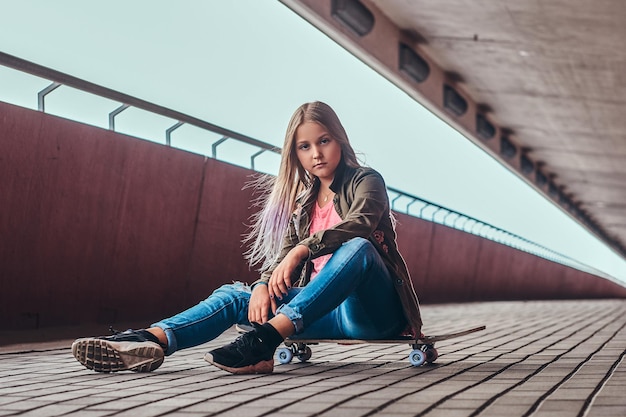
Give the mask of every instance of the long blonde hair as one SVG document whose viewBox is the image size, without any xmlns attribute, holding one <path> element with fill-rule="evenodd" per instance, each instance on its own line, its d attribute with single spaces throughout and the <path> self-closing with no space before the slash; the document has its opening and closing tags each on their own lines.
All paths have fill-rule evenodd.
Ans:
<svg viewBox="0 0 626 417">
<path fill-rule="evenodd" d="M 305 171 L 297 157 L 295 143 L 296 129 L 305 122 L 316 122 L 323 126 L 332 138 L 340 144 L 342 152 L 342 164 L 355 168 L 360 166 L 354 151 L 350 143 L 344 128 L 334 110 L 328 105 L 322 102 L 317 101 L 301 105 L 294 113 L 289 121 L 281 154 L 281 161 L 279 171 L 276 177 L 265 176 L 254 183 L 255 187 L 261 190 L 262 194 L 255 202 L 261 209 L 251 217 L 252 223 L 250 232 L 243 241 L 250 245 L 245 255 L 251 267 L 262 262 L 261 271 L 269 269 L 279 255 L 292 213 L 296 208 L 296 200 L 299 194 L 313 186 L 315 178 Z"/>
</svg>

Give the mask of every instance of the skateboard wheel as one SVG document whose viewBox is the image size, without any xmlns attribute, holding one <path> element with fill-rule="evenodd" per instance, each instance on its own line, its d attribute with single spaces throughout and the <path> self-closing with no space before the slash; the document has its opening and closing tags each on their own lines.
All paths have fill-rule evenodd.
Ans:
<svg viewBox="0 0 626 417">
<path fill-rule="evenodd" d="M 426 347 L 424 351 L 425 355 L 425 359 L 427 363 L 432 363 L 436 361 L 438 357 L 438 352 L 436 348 L 432 347 Z"/>
<path fill-rule="evenodd" d="M 288 348 L 279 348 L 277 351 L 277 358 L 280 364 L 287 364 L 291 362 L 293 358 L 293 352 Z"/>
<path fill-rule="evenodd" d="M 426 357 L 425 353 L 418 349 L 416 349 L 411 352 L 409 356 L 409 360 L 412 365 L 417 367 L 422 365 L 426 362 Z"/>
<path fill-rule="evenodd" d="M 306 346 L 304 348 L 298 356 L 298 358 L 301 362 L 305 362 L 309 360 L 312 356 L 312 351 L 310 347 Z"/>
</svg>

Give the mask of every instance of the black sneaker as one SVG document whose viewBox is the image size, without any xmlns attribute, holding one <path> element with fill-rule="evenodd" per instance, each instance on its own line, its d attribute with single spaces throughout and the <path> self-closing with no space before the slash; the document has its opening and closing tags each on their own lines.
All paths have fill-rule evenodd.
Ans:
<svg viewBox="0 0 626 417">
<path fill-rule="evenodd" d="M 77 339 L 72 345 L 72 353 L 79 362 L 86 367 L 97 372 L 114 372 L 128 370 L 139 372 L 149 372 L 158 368 L 164 362 L 164 346 L 160 345 L 158 338 L 145 330 L 133 330 L 129 330 L 106 337 L 86 338 Z"/>
<path fill-rule="evenodd" d="M 274 354 L 277 346 L 281 343 L 283 339 L 273 327 L 267 323 L 262 326 L 256 323 L 253 323 L 255 329 L 240 336 L 233 342 L 223 347 L 211 351 L 206 354 L 204 359 L 208 362 L 226 371 L 236 374 L 249 374 L 272 373 L 274 365 Z"/>
</svg>

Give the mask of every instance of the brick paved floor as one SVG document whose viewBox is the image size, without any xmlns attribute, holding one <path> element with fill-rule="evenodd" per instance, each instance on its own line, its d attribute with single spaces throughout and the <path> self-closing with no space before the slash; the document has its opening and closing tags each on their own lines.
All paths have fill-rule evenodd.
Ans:
<svg viewBox="0 0 626 417">
<path fill-rule="evenodd" d="M 177 415 L 186 417 L 203 416 L 393 416 L 506 416 L 626 416 L 626 363 L 626 301 L 620 300 L 589 301 L 503 302 L 423 306 L 426 334 L 452 331 L 481 324 L 487 324 L 487 330 L 461 338 L 438 343 L 440 357 L 436 364 L 414 368 L 406 360 L 411 347 L 404 345 L 348 345 L 322 344 L 313 346 L 313 356 L 309 362 L 275 366 L 274 375 L 233 376 L 205 363 L 202 358 L 205 351 L 234 339 L 234 330 L 217 340 L 197 348 L 179 352 L 166 360 L 163 366 L 151 374 L 122 373 L 99 374 L 86 370 L 74 360 L 68 348 L 0 354 L 0 416 L 148 416 Z"/>
</svg>

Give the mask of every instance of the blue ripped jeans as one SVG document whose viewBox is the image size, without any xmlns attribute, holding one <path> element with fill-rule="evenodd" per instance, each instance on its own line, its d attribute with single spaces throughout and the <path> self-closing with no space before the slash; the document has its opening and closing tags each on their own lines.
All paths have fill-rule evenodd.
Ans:
<svg viewBox="0 0 626 417">
<path fill-rule="evenodd" d="M 276 313 L 286 315 L 294 325 L 297 333 L 291 338 L 327 338 L 382 339 L 398 335 L 406 327 L 406 320 L 392 279 L 382 259 L 370 241 L 362 238 L 354 238 L 338 248 L 325 266 L 312 281 L 302 288 L 292 288 L 281 301 Z M 154 324 L 164 330 L 168 340 L 167 356 L 180 349 L 199 345 L 215 338 L 236 323 L 248 325 L 248 305 L 251 293 L 250 288 L 243 283 L 234 283 L 217 288 L 209 297 L 190 309 Z"/>
</svg>

